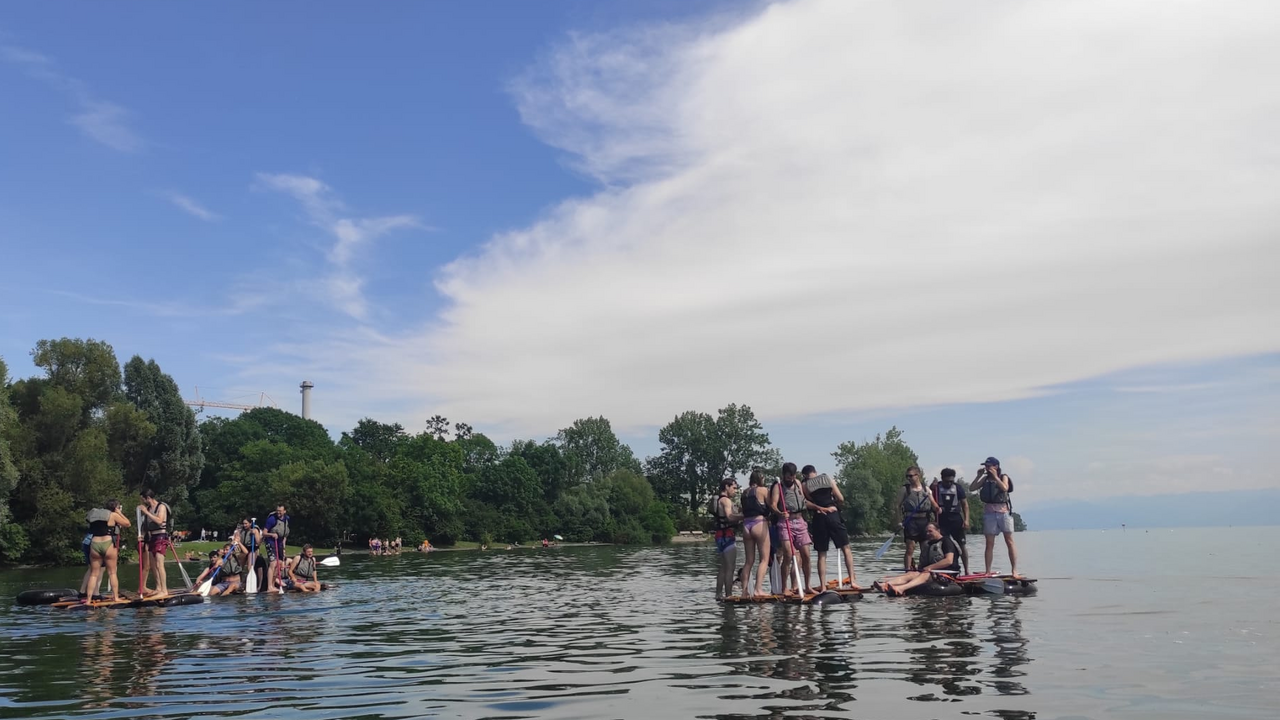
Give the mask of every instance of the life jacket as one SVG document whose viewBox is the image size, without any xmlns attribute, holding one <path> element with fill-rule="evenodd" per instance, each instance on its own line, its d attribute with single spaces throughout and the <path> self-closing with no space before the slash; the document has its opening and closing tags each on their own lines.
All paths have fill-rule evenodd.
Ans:
<svg viewBox="0 0 1280 720">
<path fill-rule="evenodd" d="M 92 536 L 111 536 L 115 534 L 115 528 L 109 524 L 112 513 L 108 510 L 101 508 L 94 508 L 87 514 L 88 530 Z"/>
<path fill-rule="evenodd" d="M 932 514 L 931 496 L 929 490 L 922 485 L 918 488 L 914 488 L 907 483 L 901 506 L 904 523 L 908 523 L 913 527 L 922 529 L 930 521 Z"/>
<path fill-rule="evenodd" d="M 756 494 L 757 486 L 749 486 L 744 494 L 742 502 L 742 508 L 744 517 L 758 517 L 768 515 L 767 501 L 761 502 Z"/>
<path fill-rule="evenodd" d="M 963 503 L 960 498 L 960 488 L 958 484 L 953 482 L 949 487 L 944 483 L 939 483 L 936 488 L 937 492 L 937 501 L 941 509 L 942 515 L 946 516 L 957 515 L 961 515 Z"/>
<path fill-rule="evenodd" d="M 945 546 L 947 539 L 945 536 L 937 541 L 932 541 L 926 540 L 922 552 L 922 562 L 921 567 L 925 567 L 941 561 L 946 557 Z M 960 565 L 960 559 L 958 553 L 953 552 L 953 561 L 952 565 L 941 569 L 958 569 Z"/>
<path fill-rule="evenodd" d="M 723 506 L 719 501 L 725 497 L 724 495 L 717 495 L 713 500 L 715 503 L 715 510 L 714 514 L 715 522 L 715 531 L 714 536 L 716 540 L 735 537 L 735 528 L 741 523 L 730 520 L 723 510 Z"/>
<path fill-rule="evenodd" d="M 1002 504 L 1012 506 L 1009 495 L 1013 490 L 1013 484 L 1011 478 L 1005 475 L 1008 485 L 1008 491 L 1002 490 L 992 477 L 988 474 L 979 492 L 980 499 L 985 503 L 998 505 Z"/>
<path fill-rule="evenodd" d="M 287 514 L 282 518 L 272 514 L 276 521 L 268 530 L 276 535 L 276 542 L 283 545 L 289 534 L 289 528 L 288 524 L 289 518 Z"/>
<path fill-rule="evenodd" d="M 779 489 L 782 502 L 781 504 L 789 514 L 794 514 L 802 511 L 805 507 L 805 497 L 799 480 L 796 480 L 788 490 L 785 482 L 779 481 L 773 484 Z"/>
<path fill-rule="evenodd" d="M 295 575 L 306 581 L 315 579 L 316 565 L 316 561 L 314 557 L 309 558 L 299 555 L 293 570 Z"/>
<path fill-rule="evenodd" d="M 160 515 L 159 508 L 164 507 L 164 522 L 156 522 L 149 517 L 145 516 L 144 529 L 148 536 L 166 534 L 173 521 L 172 511 L 169 505 L 163 502 L 158 502 L 156 509 L 151 511 L 154 515 Z"/>
<path fill-rule="evenodd" d="M 252 528 L 248 529 L 242 527 L 236 531 L 236 538 L 240 545 L 248 552 L 251 550 L 257 552 L 257 541 Z"/>
<path fill-rule="evenodd" d="M 243 571 L 243 567 L 240 562 L 236 558 L 234 553 L 229 553 L 222 559 L 222 569 L 220 574 L 226 578 L 234 575 L 238 575 Z"/>
<path fill-rule="evenodd" d="M 805 486 L 809 491 L 810 498 L 813 503 L 822 507 L 835 507 L 836 503 L 834 495 L 834 485 L 829 476 L 822 474 L 809 479 L 805 480 Z"/>
</svg>

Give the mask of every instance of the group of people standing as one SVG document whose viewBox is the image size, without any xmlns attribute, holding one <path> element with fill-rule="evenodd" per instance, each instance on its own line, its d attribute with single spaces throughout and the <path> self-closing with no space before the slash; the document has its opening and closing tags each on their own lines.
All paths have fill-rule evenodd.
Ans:
<svg viewBox="0 0 1280 720">
<path fill-rule="evenodd" d="M 371 555 L 385 555 L 400 554 L 402 547 L 402 542 L 400 536 L 391 540 L 372 537 L 369 540 L 369 550 Z"/>
<path fill-rule="evenodd" d="M 238 591 L 245 573 L 254 572 L 259 586 L 264 585 L 272 592 L 278 584 L 294 586 L 301 590 L 319 589 L 314 560 L 306 562 L 311 546 L 304 546 L 303 551 L 292 563 L 287 559 L 286 548 L 290 520 L 284 505 L 279 505 L 260 529 L 255 518 L 244 518 L 223 547 L 210 552 L 210 563 L 196 584 L 211 576 L 220 581 L 209 594 L 220 594 Z M 122 529 L 133 527 L 133 523 L 120 510 L 120 501 L 113 499 L 87 513 L 88 532 L 82 541 L 87 568 L 79 591 L 87 605 L 96 596 L 104 571 L 109 581 L 110 600 L 121 601 L 118 573 L 118 563 Z M 179 560 L 170 540 L 173 520 L 172 507 L 157 498 L 152 490 L 144 489 L 140 494 L 140 503 L 136 509 L 136 518 L 140 520 L 140 598 L 158 598 L 168 595 L 166 555 L 171 552 Z"/>
<path fill-rule="evenodd" d="M 716 525 L 715 538 L 718 564 L 716 598 L 731 596 L 734 583 L 741 583 L 743 597 L 801 592 L 807 594 L 828 588 L 826 555 L 833 545 L 848 574 L 838 573 L 833 582 L 837 588 L 859 589 L 847 532 L 841 510 L 845 500 L 835 480 L 808 464 L 798 472 L 794 463 L 784 463 L 779 478 L 766 486 L 766 472 L 754 468 L 740 502 L 735 502 L 739 489 L 735 478 L 724 479 L 711 508 Z M 895 521 L 900 525 L 905 547 L 904 574 L 879 581 L 872 586 L 894 595 L 928 581 L 931 577 L 970 571 L 965 539 L 969 522 L 968 491 L 978 491 L 983 504 L 983 533 L 986 539 L 985 573 L 990 575 L 996 535 L 1004 534 L 1013 575 L 1018 575 L 1010 497 L 1014 485 L 995 457 L 988 457 L 967 489 L 956 481 L 956 472 L 949 467 L 927 488 L 919 467 L 909 467 L 894 503 Z M 737 565 L 737 534 L 740 527 L 746 556 L 740 570 Z M 817 556 L 817 586 L 811 586 L 811 549 Z M 765 574 L 770 574 L 770 593 L 763 592 Z M 914 553 L 918 545 L 921 551 L 918 563 Z"/>
</svg>

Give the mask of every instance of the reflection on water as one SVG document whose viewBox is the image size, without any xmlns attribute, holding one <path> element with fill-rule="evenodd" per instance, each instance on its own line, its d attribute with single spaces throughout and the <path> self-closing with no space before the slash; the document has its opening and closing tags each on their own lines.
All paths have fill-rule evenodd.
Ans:
<svg viewBox="0 0 1280 720">
<path fill-rule="evenodd" d="M 1003 718 L 1152 716 L 1118 667 L 1099 672 L 1095 646 L 1125 631 L 1087 613 L 1117 603 L 1136 613 L 1147 610 L 1124 598 L 1087 605 L 1071 584 L 1046 582 L 1038 597 L 871 598 L 826 608 L 775 606 L 722 607 L 711 601 L 713 558 L 708 546 L 657 549 L 589 548 L 344 558 L 344 566 L 326 576 L 341 587 L 319 595 L 238 597 L 178 608 L 79 612 L 15 607 L 0 609 L 0 718 L 236 717 L 289 718 L 533 717 L 566 718 L 996 717 Z M 0 589 L 9 597 L 32 583 L 32 574 L 0 574 Z M 1164 623 L 1163 614 L 1128 617 L 1124 622 Z M 46 570 L 39 585 L 61 585 L 60 576 Z M 857 547 L 859 558 L 868 558 L 875 544 Z M 1253 637 L 1271 638 L 1266 628 L 1252 627 Z M 858 568 L 870 576 L 880 568 Z"/>
</svg>

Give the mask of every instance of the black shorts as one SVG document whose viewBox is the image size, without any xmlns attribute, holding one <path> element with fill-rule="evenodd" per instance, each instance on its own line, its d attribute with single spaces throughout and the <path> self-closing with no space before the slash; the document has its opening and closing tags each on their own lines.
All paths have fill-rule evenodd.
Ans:
<svg viewBox="0 0 1280 720">
<path fill-rule="evenodd" d="M 841 549 L 849 545 L 849 536 L 840 512 L 822 514 L 816 514 L 810 526 L 815 551 L 820 553 L 827 552 L 832 543 L 836 549 Z"/>
<path fill-rule="evenodd" d="M 908 522 L 903 527 L 903 536 L 904 540 L 922 543 L 926 540 L 926 530 L 927 522 Z"/>
<path fill-rule="evenodd" d="M 949 518 L 944 516 L 940 521 L 939 525 L 939 529 L 942 534 L 951 538 L 957 545 L 961 546 L 965 545 L 967 532 L 962 517 Z"/>
</svg>

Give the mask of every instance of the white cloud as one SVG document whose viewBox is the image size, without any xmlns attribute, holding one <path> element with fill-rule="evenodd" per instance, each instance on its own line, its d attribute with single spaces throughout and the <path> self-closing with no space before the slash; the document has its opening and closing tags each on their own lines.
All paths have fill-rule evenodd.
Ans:
<svg viewBox="0 0 1280 720">
<path fill-rule="evenodd" d="M 199 219 L 208 222 L 216 221 L 220 219 L 219 215 L 209 210 L 195 200 L 183 194 L 173 192 L 166 195 L 167 199 L 178 208 Z"/>
<path fill-rule="evenodd" d="M 326 300 L 343 313 L 358 320 L 367 320 L 369 316 L 369 304 L 363 293 L 363 279 L 354 267 L 354 253 L 357 248 L 394 230 L 407 228 L 428 229 L 417 217 L 410 215 L 367 218 L 349 218 L 340 216 L 346 209 L 329 186 L 317 179 L 301 175 L 259 173 L 256 177 L 256 186 L 289 195 L 302 205 L 310 223 L 333 236 L 335 242 L 327 253 L 330 271 L 322 282 Z"/>
<path fill-rule="evenodd" d="M 68 96 L 80 109 L 67 120 L 88 137 L 106 146 L 121 152 L 133 152 L 143 147 L 143 142 L 129 126 L 127 121 L 131 113 L 123 106 L 96 98 L 81 81 L 60 71 L 53 60 L 45 55 L 22 48 L 4 45 L 0 47 L 0 56 L 21 67 L 31 77 L 47 84 Z"/>
<path fill-rule="evenodd" d="M 661 424 L 680 411 L 745 401 L 765 420 L 874 408 L 999 401 L 1036 395 L 1049 387 L 1130 367 L 1280 350 L 1280 289 L 1270 277 L 1277 261 L 1280 91 L 1269 70 L 1280 63 L 1280 6 L 1266 2 L 1152 5 L 1144 2 L 921 4 L 808 0 L 776 4 L 744 22 L 571 38 L 516 84 L 515 98 L 527 123 L 608 186 L 596 195 L 568 200 L 530 226 L 493 238 L 482 250 L 445 268 L 436 285 L 450 304 L 434 324 L 415 335 L 346 337 L 306 356 L 326 358 L 333 390 L 402 403 L 414 416 L 440 412 L 504 433 L 549 433 L 578 417 L 603 413 L 622 431 Z M 301 196 L 323 197 L 323 185 Z"/>
</svg>

